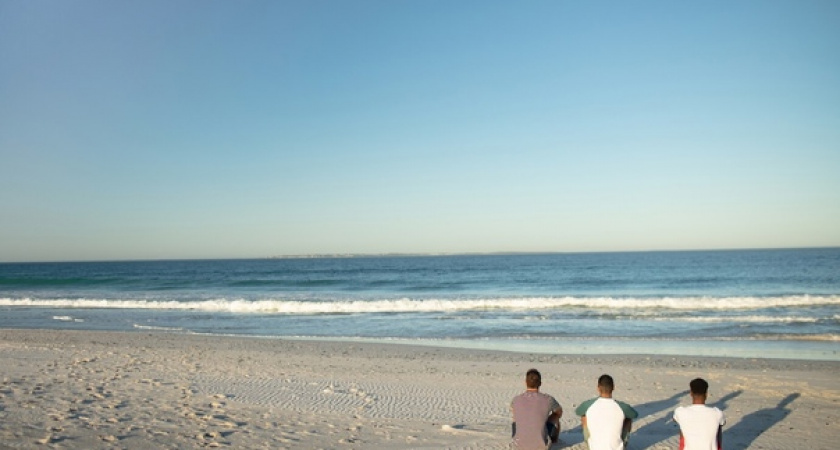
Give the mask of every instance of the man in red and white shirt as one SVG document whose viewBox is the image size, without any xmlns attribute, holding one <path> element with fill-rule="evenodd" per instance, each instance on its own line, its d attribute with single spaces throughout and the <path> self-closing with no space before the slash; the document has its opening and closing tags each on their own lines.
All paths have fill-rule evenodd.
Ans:
<svg viewBox="0 0 840 450">
<path fill-rule="evenodd" d="M 690 393 L 692 400 L 692 405 L 678 407 L 674 413 L 674 420 L 680 425 L 680 450 L 722 450 L 722 427 L 725 423 L 724 413 L 718 408 L 705 405 L 708 392 L 708 384 L 702 377 L 690 381 Z"/>
</svg>

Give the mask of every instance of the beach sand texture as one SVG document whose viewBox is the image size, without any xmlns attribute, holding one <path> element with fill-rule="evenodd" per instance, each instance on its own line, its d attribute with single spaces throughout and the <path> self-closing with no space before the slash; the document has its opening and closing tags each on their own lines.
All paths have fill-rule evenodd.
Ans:
<svg viewBox="0 0 840 450">
<path fill-rule="evenodd" d="M 669 417 L 677 405 L 689 403 L 687 389 L 689 380 L 700 375 L 711 383 L 709 403 L 724 409 L 728 422 L 724 429 L 725 449 L 834 449 L 840 441 L 840 362 L 827 362 L 657 356 L 582 356 L 542 355 L 410 346 L 146 333 L 16 330 L 0 330 L 0 449 L 37 448 L 289 448 L 296 449 L 387 448 L 391 449 L 508 448 L 510 429 L 509 401 L 523 389 L 524 372 L 533 366 L 543 373 L 543 391 L 555 396 L 565 409 L 561 442 L 552 448 L 585 449 L 575 406 L 595 395 L 596 377 L 606 372 L 616 379 L 615 397 L 633 404 L 640 413 L 630 440 L 630 449 L 677 448 L 678 427 Z"/>
</svg>

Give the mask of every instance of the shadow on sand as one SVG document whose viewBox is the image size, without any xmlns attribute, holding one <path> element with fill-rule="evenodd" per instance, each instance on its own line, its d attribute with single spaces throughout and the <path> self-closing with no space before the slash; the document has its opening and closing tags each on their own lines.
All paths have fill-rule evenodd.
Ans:
<svg viewBox="0 0 840 450">
<path fill-rule="evenodd" d="M 783 398 L 776 406 L 759 410 L 746 415 L 736 424 L 728 428 L 724 427 L 724 448 L 735 450 L 749 448 L 758 437 L 786 418 L 792 411 L 787 407 L 802 394 L 793 393 Z M 669 413 L 633 431 L 630 437 L 628 447 L 634 449 L 646 449 L 679 435 L 679 427 L 673 420 L 673 415 Z M 687 390 L 669 398 L 646 403 L 635 407 L 639 412 L 639 419 L 666 411 L 672 412 L 680 403 L 680 398 L 688 394 Z M 583 428 L 579 425 L 561 433 L 560 442 L 552 446 L 553 450 L 575 446 L 583 442 Z M 729 393 L 710 405 L 726 411 L 729 402 L 742 394 L 742 389 Z"/>
<path fill-rule="evenodd" d="M 685 390 L 676 394 L 669 398 L 640 405 L 636 408 L 639 413 L 639 419 L 649 416 L 656 415 L 663 412 L 669 413 L 633 431 L 630 436 L 628 442 L 628 447 L 634 449 L 650 448 L 654 445 L 671 437 L 675 434 L 675 430 L 667 424 L 673 419 L 671 413 L 680 403 L 680 399 L 688 395 L 689 391 Z"/>
<path fill-rule="evenodd" d="M 679 434 L 678 424 L 673 421 L 673 412 L 680 403 L 680 398 L 688 395 L 689 391 L 684 391 L 667 400 L 645 405 L 639 406 L 640 417 L 649 416 L 667 410 L 667 414 L 651 422 L 646 424 L 631 434 L 629 443 L 629 447 L 633 449 L 644 449 L 653 447 L 662 442 L 672 438 L 676 438 Z M 725 411 L 728 406 L 728 402 L 742 394 L 743 390 L 738 390 L 721 397 L 718 401 L 711 405 Z M 641 409 L 648 405 L 663 406 L 649 411 Z"/>
<path fill-rule="evenodd" d="M 750 447 L 755 440 L 762 434 L 783 420 L 789 415 L 792 410 L 787 407 L 802 395 L 798 393 L 792 393 L 784 398 L 774 407 L 759 410 L 746 415 L 736 424 L 728 428 L 724 427 L 723 439 L 724 441 L 724 448 L 736 450 Z"/>
</svg>

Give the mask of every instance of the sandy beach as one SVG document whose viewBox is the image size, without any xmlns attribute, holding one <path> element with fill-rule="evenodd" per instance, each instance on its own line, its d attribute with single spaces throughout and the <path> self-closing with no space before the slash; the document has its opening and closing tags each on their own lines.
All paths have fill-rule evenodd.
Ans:
<svg viewBox="0 0 840 450">
<path fill-rule="evenodd" d="M 542 355 L 411 346 L 188 335 L 140 332 L 130 333 L 70 331 L 0 330 L 0 448 L 197 448 L 201 447 L 322 449 L 349 448 L 437 449 L 442 448 L 508 448 L 510 428 L 509 401 L 523 389 L 523 375 L 528 368 L 537 367 L 543 374 L 543 391 L 555 396 L 564 408 L 561 441 L 552 448 L 583 449 L 582 432 L 573 407 L 595 395 L 595 380 L 604 372 L 616 379 L 615 397 L 633 404 L 640 413 L 630 440 L 630 449 L 677 448 L 678 427 L 670 418 L 675 407 L 688 402 L 688 380 L 699 375 L 710 381 L 710 403 L 723 409 L 728 419 L 724 431 L 725 449 L 831 449 L 840 441 L 840 362 L 650 356 L 586 356 Z"/>
</svg>

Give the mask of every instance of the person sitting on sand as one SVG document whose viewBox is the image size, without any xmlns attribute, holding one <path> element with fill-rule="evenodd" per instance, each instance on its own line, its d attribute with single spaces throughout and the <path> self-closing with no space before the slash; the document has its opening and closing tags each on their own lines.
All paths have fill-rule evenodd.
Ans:
<svg viewBox="0 0 840 450">
<path fill-rule="evenodd" d="M 590 450 L 622 450 L 626 447 L 627 439 L 632 427 L 632 420 L 638 417 L 638 412 L 628 404 L 613 399 L 614 382 L 612 376 L 604 374 L 598 380 L 597 388 L 599 396 L 584 402 L 576 408 L 576 414 L 581 417 L 581 421 L 584 432 L 584 438 Z"/>
<path fill-rule="evenodd" d="M 674 419 L 680 426 L 680 450 L 722 450 L 722 427 L 725 423 L 725 417 L 722 411 L 716 407 L 710 407 L 705 404 L 709 385 L 703 378 L 696 378 L 690 382 L 690 395 L 692 399 L 692 406 L 679 406 L 674 413 Z"/>
<path fill-rule="evenodd" d="M 526 391 L 514 397 L 510 406 L 513 418 L 513 442 L 516 449 L 545 449 L 552 443 L 557 442 L 560 430 L 559 420 L 563 411 L 557 400 L 552 396 L 539 392 L 541 384 L 541 373 L 534 368 L 527 371 L 525 379 Z"/>
</svg>

